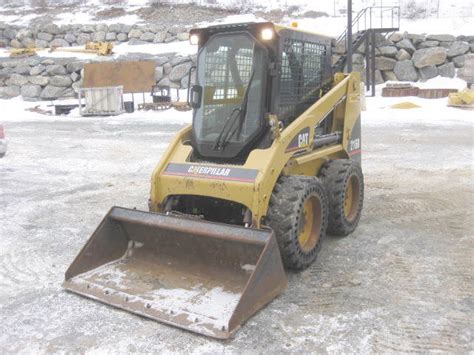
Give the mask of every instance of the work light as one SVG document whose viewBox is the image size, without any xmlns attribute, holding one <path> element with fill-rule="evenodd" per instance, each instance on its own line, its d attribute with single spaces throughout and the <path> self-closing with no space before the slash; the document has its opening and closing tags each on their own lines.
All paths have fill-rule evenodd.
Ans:
<svg viewBox="0 0 474 355">
<path fill-rule="evenodd" d="M 196 34 L 192 34 L 189 39 L 190 40 L 190 44 L 193 45 L 197 45 L 199 42 L 199 36 Z"/>
<path fill-rule="evenodd" d="M 266 28 L 261 31 L 261 36 L 262 40 L 271 40 L 273 37 L 273 30 L 269 28 Z"/>
</svg>

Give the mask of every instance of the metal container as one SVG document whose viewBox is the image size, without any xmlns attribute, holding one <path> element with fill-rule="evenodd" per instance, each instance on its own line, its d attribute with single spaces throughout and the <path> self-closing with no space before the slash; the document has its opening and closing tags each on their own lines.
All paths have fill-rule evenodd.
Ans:
<svg viewBox="0 0 474 355">
<path fill-rule="evenodd" d="M 82 88 L 79 89 L 79 94 L 78 94 L 80 114 L 84 116 L 111 115 L 118 115 L 124 112 L 123 91 L 123 86 L 116 86 L 112 87 Z M 83 108 L 82 101 L 83 97 L 85 101 L 85 104 Z"/>
</svg>

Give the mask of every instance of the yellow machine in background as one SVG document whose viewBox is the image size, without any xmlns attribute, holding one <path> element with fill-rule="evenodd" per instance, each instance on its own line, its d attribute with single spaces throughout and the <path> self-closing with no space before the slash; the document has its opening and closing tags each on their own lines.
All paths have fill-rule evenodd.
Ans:
<svg viewBox="0 0 474 355">
<path fill-rule="evenodd" d="M 359 221 L 362 208 L 364 189 L 361 167 L 360 86 L 359 73 L 333 73 L 331 65 L 331 42 L 329 38 L 265 22 L 214 26 L 190 31 L 190 41 L 199 46 L 197 68 L 191 68 L 190 75 L 196 75 L 196 84 L 189 89 L 189 103 L 193 108 L 193 124 L 181 130 L 163 155 L 152 176 L 149 212 L 113 207 L 66 272 L 65 289 L 170 324 L 217 338 L 230 338 L 249 317 L 283 291 L 288 284 L 284 269 L 303 270 L 315 261 L 326 234 L 346 235 L 354 231 Z"/>
<path fill-rule="evenodd" d="M 84 49 L 79 48 L 61 47 L 53 47 L 49 48 L 48 52 L 62 52 L 81 53 L 85 53 L 96 54 L 101 56 L 105 56 L 113 54 L 113 42 L 87 42 Z M 30 48 L 20 48 L 16 49 L 10 49 L 10 57 L 24 57 L 37 55 L 38 52 L 47 50 L 48 49 Z"/>
</svg>

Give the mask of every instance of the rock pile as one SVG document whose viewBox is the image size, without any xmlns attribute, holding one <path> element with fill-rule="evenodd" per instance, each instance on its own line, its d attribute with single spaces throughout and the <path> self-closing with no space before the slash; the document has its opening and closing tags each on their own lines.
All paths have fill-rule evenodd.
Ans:
<svg viewBox="0 0 474 355">
<path fill-rule="evenodd" d="M 58 58 L 30 57 L 28 58 L 0 58 L 0 98 L 9 98 L 21 95 L 26 100 L 50 100 L 61 98 L 75 97 L 82 84 L 83 66 L 90 61 L 79 60 L 75 58 Z M 156 82 L 161 85 L 168 85 L 175 88 L 188 88 L 188 71 L 196 60 L 196 56 L 177 56 L 173 54 L 156 56 L 141 54 L 130 54 L 112 60 L 124 61 L 129 60 L 152 60 L 156 62 L 155 75 Z"/>
<path fill-rule="evenodd" d="M 127 42 L 132 45 L 154 43 L 166 43 L 174 41 L 181 41 L 188 40 L 188 29 L 181 27 L 176 27 L 166 28 L 163 26 L 155 24 L 143 25 L 108 24 L 88 25 L 65 25 L 59 26 L 55 24 L 39 25 L 33 25 L 29 27 L 23 27 L 6 24 L 0 22 L 0 47 L 26 48 L 30 47 L 41 48 L 58 47 L 79 46 L 91 41 Z"/>
<path fill-rule="evenodd" d="M 467 36 L 463 35 L 457 37 L 447 34 L 422 35 L 406 33 L 394 33 L 387 39 L 379 35 L 376 40 L 375 79 L 378 84 L 388 80 L 411 81 L 425 81 L 439 75 L 452 78 L 456 75 L 456 68 L 463 68 L 467 55 L 474 52 L 474 35 Z M 365 73 L 364 58 L 365 48 L 363 44 L 353 56 L 354 69 Z M 336 47 L 334 50 L 336 54 L 341 55 L 341 49 Z"/>
</svg>

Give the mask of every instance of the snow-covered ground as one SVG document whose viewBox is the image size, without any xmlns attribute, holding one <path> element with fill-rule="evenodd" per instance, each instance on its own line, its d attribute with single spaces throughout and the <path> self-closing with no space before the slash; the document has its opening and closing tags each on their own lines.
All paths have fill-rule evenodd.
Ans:
<svg viewBox="0 0 474 355">
<path fill-rule="evenodd" d="M 231 342 L 222 342 L 202 337 L 130 314 L 66 292 L 61 287 L 66 269 L 110 207 L 116 205 L 146 210 L 152 171 L 175 133 L 191 120 L 191 112 L 137 112 L 114 117 L 47 116 L 23 110 L 38 104 L 24 102 L 18 99 L 0 101 L 9 149 L 0 166 L 0 353 L 170 353 L 174 352 L 195 353 L 345 353 L 426 352 L 430 351 L 463 353 L 472 351 L 473 287 L 472 279 L 473 221 L 472 200 L 474 192 L 473 149 L 474 121 L 473 112 L 446 107 L 447 99 L 430 100 L 407 97 L 386 99 L 367 97 L 367 110 L 362 115 L 363 166 L 366 190 L 363 215 L 357 230 L 347 238 L 327 238 L 316 263 L 303 273 L 289 273 L 289 288 L 243 326 Z M 391 109 L 390 105 L 402 101 L 416 102 L 421 108 L 405 110 Z M 425 85 L 459 87 L 463 83 L 453 80 L 440 82 L 432 81 Z"/>
</svg>

